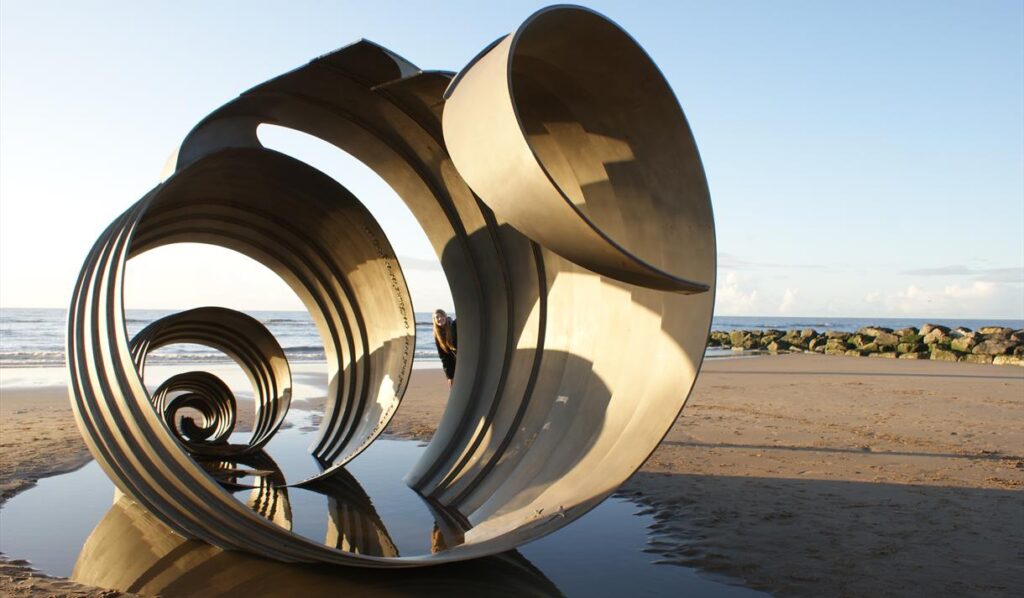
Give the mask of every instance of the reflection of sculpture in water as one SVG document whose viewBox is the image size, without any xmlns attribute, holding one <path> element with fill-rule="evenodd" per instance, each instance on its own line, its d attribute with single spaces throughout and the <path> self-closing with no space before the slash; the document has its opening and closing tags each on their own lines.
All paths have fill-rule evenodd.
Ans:
<svg viewBox="0 0 1024 598">
<path fill-rule="evenodd" d="M 432 327 L 435 343 L 449 387 L 452 385 L 455 373 L 457 350 L 457 328 L 456 320 L 448 316 L 444 310 L 438 309 L 433 313 Z"/>
<path fill-rule="evenodd" d="M 122 497 L 112 506 L 89 536 L 79 554 L 71 578 L 80 583 L 146 595 L 177 596 L 239 596 L 244 597 L 301 595 L 307 598 L 345 595 L 372 596 L 433 596 L 446 597 L 463 595 L 512 596 L 562 596 L 558 588 L 527 560 L 515 552 L 437 567 L 404 571 L 402 575 L 382 570 L 278 563 L 236 551 L 224 551 L 200 541 L 185 539 L 175 534 L 147 511 L 126 497 Z"/>
<path fill-rule="evenodd" d="M 559 5 L 538 11 L 457 73 L 425 70 L 371 42 L 360 41 L 249 89 L 203 119 L 183 140 L 165 178 L 103 231 L 85 260 L 69 309 L 67 361 L 73 410 L 86 444 L 117 486 L 182 535 L 285 562 L 319 562 L 380 567 L 420 566 L 497 554 L 561 529 L 603 501 L 650 456 L 679 415 L 702 364 L 714 300 L 716 242 L 708 187 L 694 138 L 673 91 L 648 55 L 618 25 L 587 9 Z M 224 326 L 239 314 L 202 308 L 169 317 L 128 344 L 122 291 L 127 260 L 157 247 L 182 242 L 209 243 L 247 255 L 278 274 L 303 301 L 323 340 L 328 386 L 323 420 L 311 453 L 325 467 L 310 479 L 327 478 L 363 452 L 387 427 L 408 385 L 415 354 L 415 317 L 405 278 L 382 228 L 360 201 L 336 181 L 301 161 L 262 146 L 257 129 L 264 122 L 315 136 L 369 166 L 396 191 L 422 227 L 443 267 L 458 315 L 458 374 L 434 436 L 403 482 L 452 517 L 453 525 L 437 520 L 436 553 L 383 557 L 337 549 L 337 543 L 383 554 L 390 550 L 380 535 L 338 533 L 334 547 L 301 539 L 249 510 L 196 466 L 187 453 L 226 456 L 259 450 L 278 429 L 292 396 L 287 358 L 267 342 L 262 325 Z M 215 391 L 192 392 L 202 414 L 188 434 L 167 424 L 166 413 L 155 409 L 142 377 L 149 344 L 202 341 L 234 357 L 254 382 L 258 407 L 253 438 L 243 446 L 211 441 L 229 427 L 228 404 Z"/>
<path fill-rule="evenodd" d="M 369 496 L 354 476 L 342 468 L 328 477 L 301 484 L 302 489 L 327 496 L 327 527 L 323 544 L 352 554 L 391 558 L 400 557 L 400 552 Z M 264 450 L 226 459 L 207 456 L 197 456 L 197 462 L 216 480 L 230 492 L 239 495 L 248 491 L 246 505 L 255 512 L 285 529 L 294 529 L 287 481 L 280 467 Z M 431 536 L 432 554 L 449 549 L 464 543 L 465 532 L 473 526 L 458 513 L 410 491 L 416 502 L 426 506 L 434 520 Z"/>
<path fill-rule="evenodd" d="M 438 502 L 431 499 L 424 499 L 434 519 L 434 523 L 431 533 L 431 553 L 436 554 L 449 550 L 465 543 L 466 534 L 472 527 L 471 522 L 457 510 L 446 507 Z"/>
<path fill-rule="evenodd" d="M 285 529 L 291 530 L 293 526 L 291 508 L 288 496 L 287 482 L 279 466 L 265 451 L 234 456 L 229 460 L 217 460 L 200 457 L 196 460 L 211 476 L 230 491 L 242 491 L 246 488 L 251 488 L 245 502 L 248 507 L 268 520 Z"/>
<path fill-rule="evenodd" d="M 370 498 L 352 475 L 343 468 L 328 478 L 317 480 L 303 487 L 328 496 L 327 529 L 324 544 L 350 553 L 380 557 L 400 557 L 399 552 L 372 503 Z"/>
</svg>

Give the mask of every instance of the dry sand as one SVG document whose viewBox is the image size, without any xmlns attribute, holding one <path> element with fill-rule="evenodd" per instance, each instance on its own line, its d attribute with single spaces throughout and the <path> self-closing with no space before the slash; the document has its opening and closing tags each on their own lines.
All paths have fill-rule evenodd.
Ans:
<svg viewBox="0 0 1024 598">
<path fill-rule="evenodd" d="M 726 575 L 779 595 L 794 596 L 1011 595 L 1024 584 L 1024 369 L 939 362 L 797 355 L 707 361 L 686 410 L 647 464 L 620 491 L 646 506 L 658 521 L 651 530 L 652 558 Z M 88 460 L 62 389 L 7 391 L 0 393 L 0 489 L 5 499 L 43 477 L 75 468 Z M 407 396 L 388 432 L 402 437 L 428 438 L 443 408 L 447 390 L 439 370 L 415 370 Z M 91 590 L 64 581 L 41 578 L 15 563 L 0 564 L 0 594 L 37 595 Z"/>
</svg>

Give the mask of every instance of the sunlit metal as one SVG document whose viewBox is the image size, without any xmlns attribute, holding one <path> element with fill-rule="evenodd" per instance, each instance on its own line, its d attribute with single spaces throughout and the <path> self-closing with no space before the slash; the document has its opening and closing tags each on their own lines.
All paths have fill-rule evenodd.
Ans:
<svg viewBox="0 0 1024 598">
<path fill-rule="evenodd" d="M 559 6 L 540 11 L 486 50 L 458 74 L 423 70 L 371 42 L 358 42 L 250 89 L 200 121 L 180 146 L 173 174 L 112 223 L 90 252 L 75 290 L 69 317 L 68 359 L 74 408 L 89 448 L 119 488 L 174 530 L 226 549 L 244 550 L 279 560 L 405 567 L 494 555 L 561 528 L 601 502 L 643 464 L 674 422 L 696 380 L 710 326 L 716 270 L 714 226 L 706 179 L 690 129 L 667 82 L 644 51 L 614 23 L 587 9 Z M 264 122 L 316 136 L 362 161 L 388 182 L 417 218 L 438 255 L 454 298 L 459 326 L 459 361 L 450 398 L 434 437 L 405 481 L 435 509 L 437 536 L 432 554 L 397 556 L 376 526 L 351 536 L 339 530 L 322 544 L 298 536 L 248 509 L 196 463 L 153 406 L 126 336 L 121 292 L 126 260 L 154 247 L 179 242 L 211 243 L 241 252 L 272 269 L 302 298 L 323 338 L 330 371 L 328 405 L 313 453 L 325 468 L 305 485 L 328 479 L 382 433 L 405 391 L 413 359 L 414 313 L 401 270 L 380 227 L 353 195 L 319 171 L 261 145 L 255 131 Z"/>
</svg>

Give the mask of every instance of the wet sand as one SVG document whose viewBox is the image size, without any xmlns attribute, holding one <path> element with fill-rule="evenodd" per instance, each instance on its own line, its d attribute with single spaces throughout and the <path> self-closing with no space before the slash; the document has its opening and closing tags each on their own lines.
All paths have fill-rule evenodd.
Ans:
<svg viewBox="0 0 1024 598">
<path fill-rule="evenodd" d="M 1024 581 L 1024 369 L 944 362 L 789 355 L 707 361 L 686 409 L 647 464 L 620 491 L 646 506 L 659 522 L 651 530 L 651 559 L 691 566 L 743 580 L 748 585 L 783 596 L 980 594 L 1011 595 Z M 0 393 L 0 490 L 4 500 L 43 477 L 72 469 L 89 460 L 62 388 L 5 390 Z M 440 370 L 415 370 L 404 402 L 387 432 L 394 436 L 428 439 L 444 407 L 447 389 Z M 24 566 L 0 563 L 0 593 L 7 595 L 42 595 L 88 589 L 34 576 Z M 295 407 L 315 407 L 317 401 L 307 401 Z"/>
</svg>

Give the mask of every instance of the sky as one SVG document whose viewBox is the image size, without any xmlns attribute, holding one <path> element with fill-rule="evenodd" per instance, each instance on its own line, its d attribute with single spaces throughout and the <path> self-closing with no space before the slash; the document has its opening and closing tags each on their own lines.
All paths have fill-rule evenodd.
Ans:
<svg viewBox="0 0 1024 598">
<path fill-rule="evenodd" d="M 720 255 L 716 310 L 718 315 L 891 317 L 1024 318 L 1024 3 L 1017 1 L 940 2 L 703 1 L 584 2 L 621 25 L 647 50 L 672 86 L 690 122 L 709 178 Z M 155 185 L 165 162 L 196 121 L 246 89 L 362 37 L 386 46 L 424 69 L 460 70 L 483 46 L 515 28 L 544 2 L 364 2 L 73 2 L 5 0 L 0 5 L 0 307 L 66 307 L 76 275 L 91 245 L 109 222 Z M 183 308 L 210 303 L 245 309 L 300 309 L 294 294 L 262 266 L 222 249 L 180 244 L 152 251 L 129 262 L 126 302 L 129 308 Z M 417 312 L 452 306 L 442 272 L 424 235 L 401 201 L 373 173 L 340 151 L 294 132 L 265 127 L 259 134 L 266 145 L 292 154 L 340 180 L 381 220 L 404 268 Z"/>
</svg>

